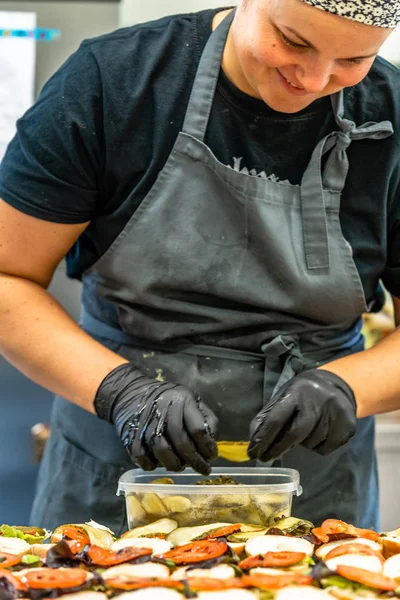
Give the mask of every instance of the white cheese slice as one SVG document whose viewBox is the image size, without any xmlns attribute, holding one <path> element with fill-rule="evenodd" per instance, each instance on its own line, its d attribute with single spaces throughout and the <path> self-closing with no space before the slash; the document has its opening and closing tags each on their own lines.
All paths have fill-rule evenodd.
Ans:
<svg viewBox="0 0 400 600">
<path fill-rule="evenodd" d="M 325 556 L 333 549 L 339 546 L 351 544 L 355 543 L 362 544 L 368 546 L 375 550 L 380 551 L 382 548 L 380 544 L 371 540 L 363 538 L 349 539 L 335 541 L 325 544 L 316 549 L 316 555 L 322 560 L 324 560 Z"/>
<path fill-rule="evenodd" d="M 107 596 L 104 592 L 86 591 L 81 592 L 63 595 L 59 597 L 61 597 L 69 600 L 107 600 Z"/>
<path fill-rule="evenodd" d="M 173 546 L 169 542 L 163 539 L 159 538 L 122 538 L 112 543 L 111 550 L 118 551 L 126 547 L 133 547 L 148 548 L 152 549 L 152 554 L 155 555 L 155 554 L 160 555 L 170 550 Z"/>
<path fill-rule="evenodd" d="M 268 552 L 278 552 L 282 551 L 295 552 L 300 552 L 304 553 L 308 556 L 312 556 L 314 549 L 313 544 L 301 538 L 275 535 L 265 535 L 263 536 L 256 536 L 249 539 L 246 543 L 245 550 L 248 555 L 254 556 Z"/>
<path fill-rule="evenodd" d="M 356 554 L 347 554 L 330 559 L 326 561 L 326 565 L 330 570 L 335 571 L 338 565 L 352 566 L 355 567 L 370 571 L 371 572 L 378 573 L 382 572 L 382 564 L 379 558 L 375 556 L 364 555 Z"/>
<path fill-rule="evenodd" d="M 38 544 L 32 544 L 30 547 L 29 553 L 37 556 L 43 558 L 45 558 L 47 554 L 48 550 L 49 550 L 56 544 L 42 544 L 36 543 Z"/>
<path fill-rule="evenodd" d="M 209 569 L 203 569 L 197 568 L 188 570 L 188 567 L 181 567 L 177 569 L 172 573 L 171 578 L 175 580 L 180 580 L 188 578 L 200 578 L 223 579 L 235 578 L 235 571 L 231 565 L 221 564 Z"/>
<path fill-rule="evenodd" d="M 250 575 L 255 575 L 259 574 L 266 575 L 280 575 L 285 574 L 285 575 L 289 572 L 282 569 L 269 568 L 265 567 L 256 567 L 251 569 L 250 570 Z"/>
<path fill-rule="evenodd" d="M 323 590 L 310 586 L 290 586 L 280 590 L 276 593 L 275 600 L 328 600 L 333 598 L 327 591 Z"/>
<path fill-rule="evenodd" d="M 182 595 L 177 591 L 172 589 L 159 587 L 150 587 L 152 588 L 147 588 L 130 592 L 126 592 L 118 596 L 118 600 L 154 600 L 155 596 L 158 600 L 182 600 Z"/>
<path fill-rule="evenodd" d="M 241 589 L 228 589 L 230 590 L 212 591 L 201 591 L 197 593 L 198 600 L 255 600 L 259 596 L 255 593 L 249 590 Z"/>
<path fill-rule="evenodd" d="M 118 596 L 118 600 L 153 600 L 157 597 L 157 600 L 182 600 L 183 596 L 177 591 L 172 589 L 160 587 L 152 587 L 130 592 L 126 592 Z"/>
<path fill-rule="evenodd" d="M 368 592 L 370 591 L 364 590 L 362 592 L 362 596 L 355 592 L 350 589 L 343 589 L 345 588 L 331 587 L 327 588 L 331 597 L 335 598 L 338 600 L 361 600 L 365 600 L 370 599 L 377 600 L 378 596 L 376 595 L 374 591 Z"/>
<path fill-rule="evenodd" d="M 4 552 L 10 554 L 16 555 L 17 556 L 21 556 L 30 552 L 30 545 L 26 541 L 19 538 L 11 537 L 6 537 L 0 536 L 0 552 Z"/>
<path fill-rule="evenodd" d="M 396 554 L 388 558 L 385 562 L 383 568 L 383 574 L 388 577 L 393 578 L 400 578 L 400 554 Z"/>
<path fill-rule="evenodd" d="M 128 578 L 132 577 L 151 578 L 162 579 L 169 578 L 169 570 L 167 566 L 159 563 L 146 562 L 141 564 L 124 564 L 111 567 L 102 573 L 102 576 L 104 580 L 110 579 L 116 577 L 124 577 Z"/>
</svg>

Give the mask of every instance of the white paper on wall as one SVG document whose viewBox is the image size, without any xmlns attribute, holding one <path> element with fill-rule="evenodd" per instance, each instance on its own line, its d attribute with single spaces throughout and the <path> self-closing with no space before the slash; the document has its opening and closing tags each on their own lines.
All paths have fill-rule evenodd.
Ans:
<svg viewBox="0 0 400 600">
<path fill-rule="evenodd" d="M 14 135 L 16 128 L 16 120 L 32 105 L 34 98 L 35 59 L 36 47 L 35 38 L 6 36 L 0 36 L 0 163 L 7 146 Z M 29 12 L 16 12 L 0 11 L 0 29 L 17 30 L 34 30 L 36 26 L 36 14 Z"/>
<path fill-rule="evenodd" d="M 382 47 L 379 53 L 382 56 L 387 60 L 397 65 L 400 65 L 400 27 L 397 27 L 396 29 L 389 37 Z"/>
</svg>

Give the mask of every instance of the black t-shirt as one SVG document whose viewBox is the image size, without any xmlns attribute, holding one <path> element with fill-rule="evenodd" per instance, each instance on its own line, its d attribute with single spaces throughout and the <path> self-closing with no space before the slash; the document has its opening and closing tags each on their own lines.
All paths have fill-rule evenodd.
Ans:
<svg viewBox="0 0 400 600">
<path fill-rule="evenodd" d="M 200 56 L 210 33 L 215 9 L 197 13 L 174 16 L 124 29 L 84 42 L 45 86 L 37 102 L 18 123 L 18 132 L 11 143 L 0 167 L 0 197 L 21 211 L 45 220 L 64 223 L 92 222 L 67 257 L 68 273 L 77 278 L 106 251 L 149 191 L 168 157 L 181 127 Z M 345 89 L 345 117 L 360 125 L 369 121 L 391 120 L 396 133 L 385 140 L 354 141 L 348 150 L 350 169 L 342 197 L 340 217 L 344 236 L 351 245 L 367 298 L 371 300 L 380 277 L 393 295 L 400 296 L 400 70 L 378 57 L 368 75 L 357 87 Z M 298 184 L 319 140 L 336 129 L 329 98 L 322 98 L 295 115 L 275 112 L 262 102 L 241 92 L 221 72 L 205 141 L 222 163 L 255 176 Z"/>
</svg>

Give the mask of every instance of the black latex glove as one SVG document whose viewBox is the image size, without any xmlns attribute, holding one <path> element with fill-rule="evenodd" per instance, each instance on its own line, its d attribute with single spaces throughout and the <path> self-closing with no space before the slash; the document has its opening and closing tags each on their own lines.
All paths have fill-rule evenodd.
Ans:
<svg viewBox="0 0 400 600">
<path fill-rule="evenodd" d="M 300 444 L 323 455 L 327 455 L 345 444 L 354 436 L 356 429 L 356 403 L 353 391 L 343 379 L 329 371 L 312 369 L 301 373 L 282 386 L 267 404 L 252 421 L 250 428 L 250 441 L 248 453 L 251 458 L 266 461 L 276 458 L 295 446 Z"/>
<path fill-rule="evenodd" d="M 217 457 L 215 437 L 218 421 L 213 412 L 187 387 L 167 382 L 161 382 L 145 376 L 129 362 L 118 367 L 108 374 L 97 391 L 94 406 L 98 416 L 114 424 L 119 435 L 133 462 L 145 470 L 153 470 L 159 464 L 172 471 L 181 471 L 187 464 L 200 473 L 207 475 L 211 470 L 208 460 Z"/>
</svg>

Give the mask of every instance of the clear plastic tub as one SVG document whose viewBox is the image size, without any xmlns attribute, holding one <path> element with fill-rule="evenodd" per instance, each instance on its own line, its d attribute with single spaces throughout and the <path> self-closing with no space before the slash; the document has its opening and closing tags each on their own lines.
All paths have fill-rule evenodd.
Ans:
<svg viewBox="0 0 400 600">
<path fill-rule="evenodd" d="M 130 529 L 151 523 L 161 518 L 170 518 L 176 521 L 180 527 L 217 523 L 243 523 L 273 527 L 274 521 L 284 516 L 290 516 L 293 496 L 302 494 L 299 472 L 293 469 L 264 467 L 260 468 L 232 468 L 215 468 L 210 476 L 204 477 L 190 468 L 180 473 L 172 473 L 160 468 L 150 472 L 145 472 L 140 469 L 131 470 L 123 474 L 119 481 L 117 495 L 125 494 L 128 523 Z M 231 477 L 237 484 L 201 485 L 197 482 L 213 480 L 220 476 Z M 159 478 L 170 478 L 174 483 L 151 483 Z"/>
</svg>

